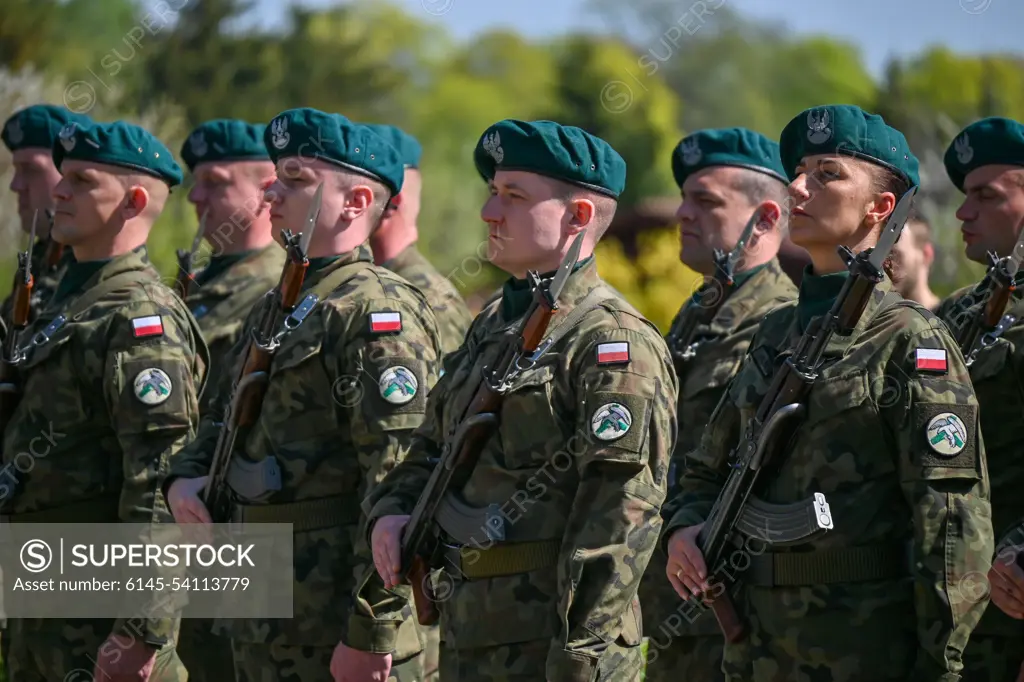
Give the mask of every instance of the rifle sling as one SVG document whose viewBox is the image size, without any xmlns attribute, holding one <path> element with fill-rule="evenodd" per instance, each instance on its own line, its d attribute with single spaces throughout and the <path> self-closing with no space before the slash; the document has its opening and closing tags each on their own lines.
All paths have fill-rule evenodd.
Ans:
<svg viewBox="0 0 1024 682">
<path fill-rule="evenodd" d="M 837 547 L 806 552 L 768 552 L 757 555 L 750 555 L 750 567 L 742 574 L 742 580 L 748 585 L 760 587 L 784 587 L 861 582 L 904 578 L 910 576 L 908 548 L 906 544 L 892 544 L 851 547 Z"/>
<path fill-rule="evenodd" d="M 601 297 L 599 289 L 595 288 L 588 293 L 545 338 L 538 347 L 531 359 L 535 362 L 560 341 L 565 335 L 579 324 L 587 314 L 607 302 L 617 300 L 612 297 Z"/>
<path fill-rule="evenodd" d="M 488 548 L 460 547 L 445 546 L 443 568 L 447 572 L 465 579 L 475 580 L 520 574 L 537 570 L 556 567 L 561 546 L 561 540 L 539 541 L 496 544 Z"/>
</svg>

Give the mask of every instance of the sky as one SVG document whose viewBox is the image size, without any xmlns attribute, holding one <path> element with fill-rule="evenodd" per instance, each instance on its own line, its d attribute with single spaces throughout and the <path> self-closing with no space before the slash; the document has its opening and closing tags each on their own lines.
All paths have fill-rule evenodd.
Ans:
<svg viewBox="0 0 1024 682">
<path fill-rule="evenodd" d="M 780 23 L 799 34 L 827 34 L 844 39 L 858 46 L 870 71 L 877 76 L 881 75 L 887 60 L 893 56 L 912 56 L 938 43 L 958 52 L 1014 52 L 1024 57 L 1021 34 L 1024 29 L 1024 0 L 703 0 L 707 7 L 714 8 L 724 2 L 743 15 Z M 466 39 L 483 30 L 500 26 L 514 29 L 525 36 L 543 38 L 577 29 L 608 30 L 608 26 L 595 14 L 586 10 L 586 0 L 394 0 L 415 14 L 444 25 L 457 39 Z M 268 27 L 280 22 L 286 14 L 287 0 L 257 0 L 258 24 Z M 315 7 L 336 4 L 336 0 L 301 0 L 301 4 Z M 681 16 L 690 8 L 690 0 L 678 2 Z"/>
</svg>

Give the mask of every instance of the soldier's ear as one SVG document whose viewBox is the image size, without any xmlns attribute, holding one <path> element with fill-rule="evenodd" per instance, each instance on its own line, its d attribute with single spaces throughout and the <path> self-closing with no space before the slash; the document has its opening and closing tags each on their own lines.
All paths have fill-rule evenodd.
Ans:
<svg viewBox="0 0 1024 682">
<path fill-rule="evenodd" d="M 778 224 L 782 215 L 782 210 L 779 204 L 773 201 L 764 201 L 758 208 L 760 215 L 754 231 L 764 233 L 773 230 Z"/>
<path fill-rule="evenodd" d="M 142 214 L 148 205 L 150 197 L 148 191 L 140 185 L 133 185 L 127 190 L 122 208 L 123 218 L 127 220 L 134 218 Z"/>
<path fill-rule="evenodd" d="M 596 210 L 593 202 L 588 199 L 581 198 L 573 200 L 570 204 L 570 209 L 571 213 L 570 224 L 571 227 L 584 228 L 590 226 L 594 218 Z"/>
</svg>

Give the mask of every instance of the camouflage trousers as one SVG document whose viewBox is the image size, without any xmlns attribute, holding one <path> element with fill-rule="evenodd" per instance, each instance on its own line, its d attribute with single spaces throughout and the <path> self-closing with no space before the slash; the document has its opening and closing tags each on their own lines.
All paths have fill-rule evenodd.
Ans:
<svg viewBox="0 0 1024 682">
<path fill-rule="evenodd" d="M 439 659 L 440 637 L 440 627 L 436 624 L 432 626 L 421 626 L 417 624 L 418 632 L 423 649 L 419 657 L 424 676 L 424 682 L 439 682 Z"/>
<path fill-rule="evenodd" d="M 232 679 L 234 669 L 231 642 L 229 638 L 212 633 L 212 619 L 204 619 L 182 618 L 177 648 L 178 655 L 188 672 L 190 682 L 222 682 Z"/>
<path fill-rule="evenodd" d="M 546 679 L 545 667 L 550 640 L 536 640 L 527 642 L 494 647 L 460 650 L 442 647 L 440 651 L 440 681 L 445 682 L 538 682 Z M 641 646 L 627 647 L 614 644 L 606 650 L 600 664 L 596 682 L 640 682 L 643 663 Z"/>
<path fill-rule="evenodd" d="M 304 646 L 246 643 L 231 640 L 235 666 L 235 682 L 335 682 L 329 669 L 334 647 Z M 425 682 L 419 656 L 393 664 L 388 682 Z"/>
<path fill-rule="evenodd" d="M 972 632 L 963 657 L 964 668 L 961 674 L 961 682 L 1013 682 L 1024 664 L 1024 644 L 1019 637 L 1010 637 Z M 998 608 L 990 604 L 988 608 Z"/>
<path fill-rule="evenodd" d="M 11 637 L 9 655 L 5 662 L 8 680 L 20 682 L 91 682 L 99 648 L 110 634 L 114 621 L 110 619 L 38 620 L 11 619 L 4 634 Z M 150 678 L 150 682 L 187 682 L 188 676 L 171 643 L 157 653 L 154 670 Z"/>
<path fill-rule="evenodd" d="M 724 637 L 720 634 L 711 636 L 689 636 L 663 639 L 653 636 L 648 639 L 647 660 L 645 682 L 675 682 L 679 680 L 688 680 L 694 682 L 724 682 L 725 677 L 722 671 L 722 656 L 724 645 Z"/>
</svg>

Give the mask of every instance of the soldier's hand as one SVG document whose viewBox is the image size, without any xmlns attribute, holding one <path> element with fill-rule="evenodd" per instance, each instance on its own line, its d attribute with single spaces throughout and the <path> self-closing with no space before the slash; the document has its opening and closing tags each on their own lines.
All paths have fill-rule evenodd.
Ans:
<svg viewBox="0 0 1024 682">
<path fill-rule="evenodd" d="M 212 524 L 212 519 L 205 505 L 199 497 L 199 493 L 205 486 L 209 478 L 207 475 L 199 478 L 178 478 L 171 485 L 167 493 L 168 504 L 177 523 L 195 523 Z"/>
<path fill-rule="evenodd" d="M 339 642 L 332 655 L 330 666 L 330 672 L 335 682 L 387 682 L 392 664 L 392 655 L 367 652 L 353 649 Z"/>
<path fill-rule="evenodd" d="M 401 583 L 401 545 L 402 533 L 410 518 L 408 515 L 391 515 L 382 517 L 375 522 L 371 535 L 372 553 L 375 566 L 387 589 L 389 589 Z"/>
<path fill-rule="evenodd" d="M 700 524 L 679 529 L 672 534 L 667 545 L 668 559 L 666 571 L 668 579 L 679 596 L 684 599 L 689 599 L 691 595 L 696 596 L 708 590 L 707 571 L 702 553 L 697 544 L 696 539 L 704 524 Z"/>
<path fill-rule="evenodd" d="M 1019 555 L 1015 552 L 1002 552 L 996 557 L 988 574 L 991 601 L 1006 614 L 1016 619 L 1024 620 L 1024 573 L 1017 561 Z"/>
<path fill-rule="evenodd" d="M 119 636 L 111 634 L 98 649 L 93 675 L 94 680 L 108 682 L 145 682 L 149 680 L 155 665 L 156 649 L 129 635 Z"/>
</svg>

